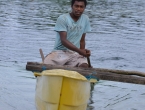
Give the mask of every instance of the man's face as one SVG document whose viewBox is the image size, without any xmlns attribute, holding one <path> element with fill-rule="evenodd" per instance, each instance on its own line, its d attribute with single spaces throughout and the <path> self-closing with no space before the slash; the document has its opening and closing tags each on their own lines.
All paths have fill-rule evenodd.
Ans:
<svg viewBox="0 0 145 110">
<path fill-rule="evenodd" d="M 81 15 L 84 11 L 85 7 L 85 3 L 81 1 L 79 2 L 80 1 L 75 1 L 75 2 L 72 7 L 72 13 L 75 15 L 73 16 L 80 17 Z"/>
</svg>

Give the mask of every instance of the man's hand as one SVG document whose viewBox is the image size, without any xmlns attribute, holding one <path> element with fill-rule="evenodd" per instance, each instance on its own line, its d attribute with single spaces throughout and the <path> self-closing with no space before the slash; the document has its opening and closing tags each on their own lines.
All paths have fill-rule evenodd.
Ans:
<svg viewBox="0 0 145 110">
<path fill-rule="evenodd" d="M 85 49 L 88 57 L 89 55 L 90 57 L 91 53 L 90 50 Z"/>
<path fill-rule="evenodd" d="M 79 54 L 85 57 L 89 57 L 91 55 L 90 50 L 84 49 L 80 49 L 79 52 Z"/>
</svg>

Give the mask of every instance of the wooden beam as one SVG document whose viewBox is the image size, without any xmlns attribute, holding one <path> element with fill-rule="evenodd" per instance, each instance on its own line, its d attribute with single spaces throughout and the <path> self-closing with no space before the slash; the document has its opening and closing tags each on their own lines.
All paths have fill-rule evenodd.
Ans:
<svg viewBox="0 0 145 110">
<path fill-rule="evenodd" d="M 35 62 L 27 62 L 26 69 L 26 70 L 33 71 L 33 72 L 36 71 L 42 72 L 43 70 L 58 69 L 62 69 L 67 70 L 76 71 L 83 75 L 84 76 L 96 77 L 102 80 L 116 81 L 121 82 L 132 83 L 137 84 L 141 84 L 145 85 L 145 73 L 133 71 L 129 71 L 117 70 L 106 69 L 96 68 L 84 68 L 72 67 L 74 68 L 67 66 L 55 66 L 47 64 L 43 64 Z"/>
</svg>

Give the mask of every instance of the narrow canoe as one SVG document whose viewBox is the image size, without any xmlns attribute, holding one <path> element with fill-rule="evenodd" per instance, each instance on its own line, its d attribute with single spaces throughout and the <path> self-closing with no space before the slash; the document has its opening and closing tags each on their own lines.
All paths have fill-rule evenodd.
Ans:
<svg viewBox="0 0 145 110">
<path fill-rule="evenodd" d="M 84 76 L 89 77 L 93 77 L 97 78 L 101 80 L 106 80 L 113 81 L 124 82 L 128 83 L 141 84 L 145 85 L 145 73 L 136 71 L 132 71 L 116 70 L 109 69 L 97 68 L 80 68 L 76 67 L 62 66 L 57 66 L 46 64 L 35 62 L 27 62 L 26 66 L 26 70 L 34 72 L 36 71 L 37 72 L 42 72 L 43 70 L 60 69 L 75 71 L 76 71 L 83 75 Z"/>
</svg>

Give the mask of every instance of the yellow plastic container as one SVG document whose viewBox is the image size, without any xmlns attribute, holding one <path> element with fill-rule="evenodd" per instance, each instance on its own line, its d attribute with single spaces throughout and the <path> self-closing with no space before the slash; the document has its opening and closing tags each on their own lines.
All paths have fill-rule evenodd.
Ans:
<svg viewBox="0 0 145 110">
<path fill-rule="evenodd" d="M 74 71 L 70 71 L 59 69 L 56 69 L 52 70 L 47 70 L 42 72 L 40 76 L 37 77 L 36 92 L 35 98 L 37 110 L 86 110 L 88 101 L 90 96 L 90 83 L 85 77 Z"/>
</svg>

